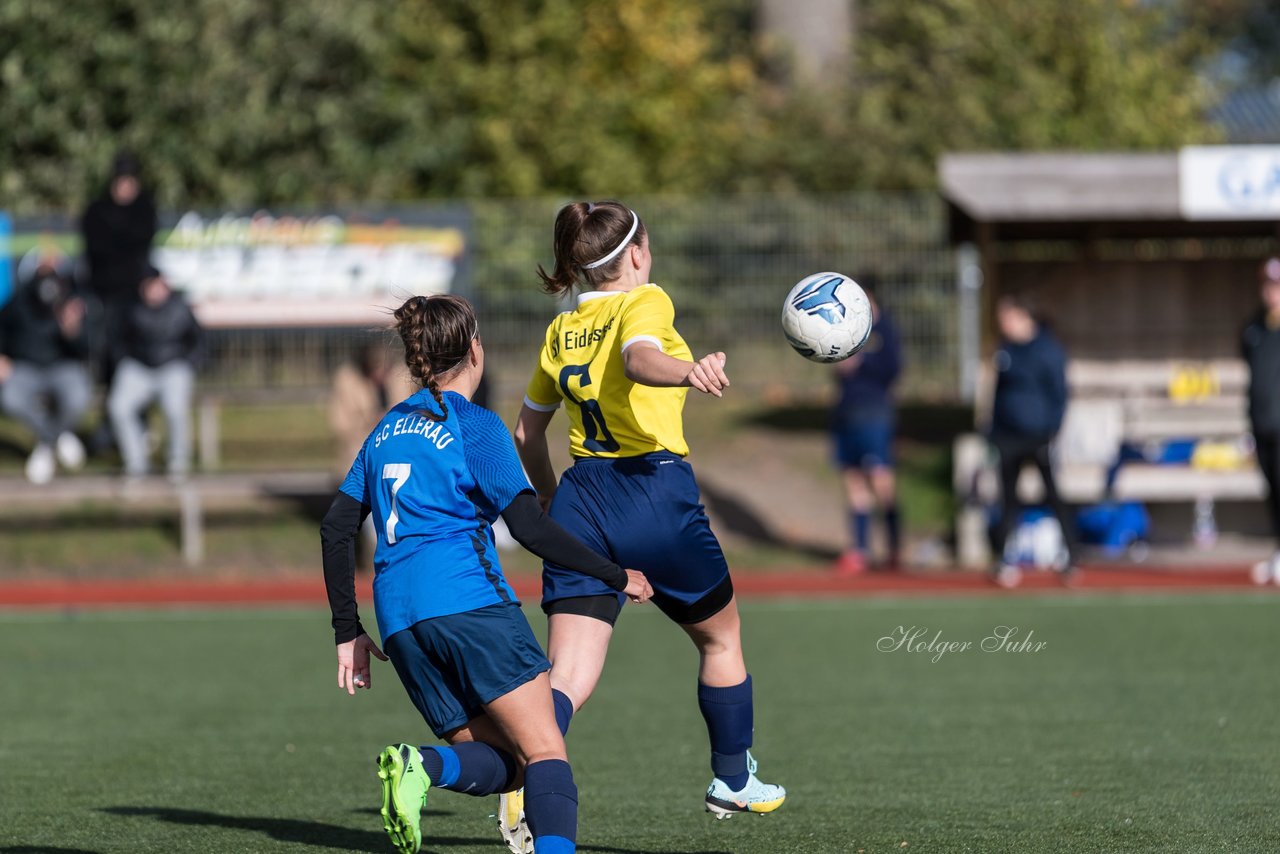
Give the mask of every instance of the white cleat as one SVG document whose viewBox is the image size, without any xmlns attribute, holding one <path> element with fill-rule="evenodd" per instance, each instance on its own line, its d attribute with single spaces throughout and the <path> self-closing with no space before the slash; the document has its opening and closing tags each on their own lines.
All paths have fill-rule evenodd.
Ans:
<svg viewBox="0 0 1280 854">
<path fill-rule="evenodd" d="M 714 815 L 717 820 L 723 820 L 739 813 L 753 813 L 762 814 L 774 811 L 782 805 L 786 797 L 786 792 L 783 787 L 761 782 L 755 775 L 757 763 L 748 751 L 748 767 L 749 779 L 743 789 L 736 792 L 730 789 L 727 784 L 718 778 L 713 780 L 706 793 L 705 804 L 706 810 Z"/>
<path fill-rule="evenodd" d="M 509 851 L 513 854 L 534 854 L 533 839 L 528 827 L 524 810 L 524 791 L 522 787 L 515 791 L 499 794 L 498 823 L 500 833 Z"/>
</svg>

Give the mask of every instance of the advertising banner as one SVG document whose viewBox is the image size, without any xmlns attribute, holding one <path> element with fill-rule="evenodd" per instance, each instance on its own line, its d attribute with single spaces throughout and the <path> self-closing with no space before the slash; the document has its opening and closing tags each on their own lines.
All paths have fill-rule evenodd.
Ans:
<svg viewBox="0 0 1280 854">
<path fill-rule="evenodd" d="M 411 295 L 467 291 L 467 264 L 471 222 L 465 207 L 419 207 L 306 214 L 260 211 L 249 214 L 188 212 L 164 217 L 153 244 L 152 261 L 176 288 L 186 292 L 203 324 L 212 328 L 381 326 L 387 324 L 391 310 Z M 82 251 L 75 223 L 67 218 L 17 222 L 13 243 L 14 255 L 35 249 L 77 256 Z M 76 265 L 82 276 L 87 273 L 83 262 Z"/>
<path fill-rule="evenodd" d="M 1243 146 L 1196 146 L 1183 148 L 1179 153 L 1179 192 L 1182 215 L 1189 220 L 1221 220 L 1280 219 L 1280 146 L 1247 145 Z"/>
</svg>

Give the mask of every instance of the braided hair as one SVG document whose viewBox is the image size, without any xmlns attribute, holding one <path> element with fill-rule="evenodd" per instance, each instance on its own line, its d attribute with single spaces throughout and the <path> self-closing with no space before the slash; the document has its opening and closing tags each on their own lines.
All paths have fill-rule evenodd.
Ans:
<svg viewBox="0 0 1280 854">
<path fill-rule="evenodd" d="M 439 387 L 458 373 L 464 366 L 470 353 L 471 341 L 478 336 L 478 323 L 473 308 L 466 299 L 454 295 L 412 296 L 394 312 L 395 325 L 404 345 L 405 362 L 413 378 L 424 388 L 429 390 L 440 409 L 440 414 L 424 410 L 423 416 L 436 421 L 445 419 L 448 411 Z"/>
</svg>

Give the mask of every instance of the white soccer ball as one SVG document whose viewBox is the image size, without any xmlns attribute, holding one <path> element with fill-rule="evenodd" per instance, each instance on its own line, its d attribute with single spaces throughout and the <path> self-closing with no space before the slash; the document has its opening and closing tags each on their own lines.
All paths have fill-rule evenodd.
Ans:
<svg viewBox="0 0 1280 854">
<path fill-rule="evenodd" d="M 798 353 L 814 362 L 829 363 L 838 362 L 855 354 L 865 345 L 870 335 L 873 320 L 870 302 L 865 292 L 852 278 L 832 271 L 809 275 L 794 286 L 785 300 L 782 313 L 782 327 L 787 340 Z"/>
</svg>

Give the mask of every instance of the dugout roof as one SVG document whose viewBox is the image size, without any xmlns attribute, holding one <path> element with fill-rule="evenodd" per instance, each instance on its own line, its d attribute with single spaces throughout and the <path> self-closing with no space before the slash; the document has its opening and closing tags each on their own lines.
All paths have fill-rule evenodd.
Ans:
<svg viewBox="0 0 1280 854">
<path fill-rule="evenodd" d="M 1041 240 L 1252 237 L 1277 236 L 1275 219 L 1187 219 L 1180 203 L 1179 154 L 1173 153 L 1005 153 L 945 154 L 939 161 L 940 190 L 950 207 L 950 231 L 952 242 Z"/>
</svg>

